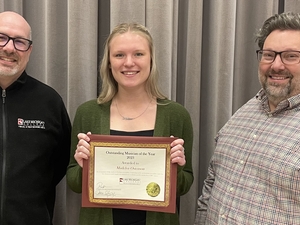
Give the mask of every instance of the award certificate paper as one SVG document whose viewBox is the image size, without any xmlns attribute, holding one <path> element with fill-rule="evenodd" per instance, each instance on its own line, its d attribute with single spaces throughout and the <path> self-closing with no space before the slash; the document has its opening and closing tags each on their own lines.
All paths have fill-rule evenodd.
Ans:
<svg viewBox="0 0 300 225">
<path fill-rule="evenodd" d="M 158 137 L 101 135 L 88 135 L 91 139 L 90 144 L 91 155 L 89 160 L 85 160 L 83 168 L 83 180 L 82 207 L 95 207 L 118 208 L 135 209 L 175 213 L 177 164 L 172 164 L 170 160 L 170 145 L 175 138 Z"/>
</svg>

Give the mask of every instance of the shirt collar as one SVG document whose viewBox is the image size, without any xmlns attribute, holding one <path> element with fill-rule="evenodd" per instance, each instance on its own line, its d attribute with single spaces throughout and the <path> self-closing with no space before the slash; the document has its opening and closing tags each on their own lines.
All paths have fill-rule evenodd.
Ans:
<svg viewBox="0 0 300 225">
<path fill-rule="evenodd" d="M 279 113 L 278 112 L 290 109 L 296 108 L 300 106 L 300 94 L 293 96 L 279 103 L 273 113 L 275 112 Z M 268 100 L 268 98 L 266 94 L 264 89 L 261 89 L 256 95 L 256 99 L 260 101 L 263 109 L 267 112 L 270 112 Z"/>
</svg>

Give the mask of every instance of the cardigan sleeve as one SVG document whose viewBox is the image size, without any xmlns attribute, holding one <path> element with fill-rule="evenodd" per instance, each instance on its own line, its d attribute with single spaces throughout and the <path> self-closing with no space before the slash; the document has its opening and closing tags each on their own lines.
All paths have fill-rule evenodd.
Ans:
<svg viewBox="0 0 300 225">
<path fill-rule="evenodd" d="M 167 137 L 172 135 L 175 137 L 182 138 L 184 141 L 186 164 L 183 166 L 177 166 L 177 197 L 186 194 L 189 190 L 194 180 L 192 166 L 192 157 L 193 135 L 193 129 L 190 115 L 188 111 L 181 105 L 179 103 L 168 100 L 165 100 L 158 102 L 157 117 L 154 135 L 157 136 L 163 136 Z"/>
<path fill-rule="evenodd" d="M 85 133 L 90 132 L 93 134 L 109 134 L 109 115 L 110 106 L 111 102 L 109 102 L 99 105 L 95 99 L 94 99 L 80 105 L 77 110 L 75 116 L 72 129 L 71 140 L 70 160 L 67 171 L 67 177 L 66 175 L 68 185 L 74 192 L 81 193 L 82 189 L 82 168 L 78 164 L 74 157 L 78 142 L 78 138 L 77 137 L 78 133 Z"/>
<path fill-rule="evenodd" d="M 177 171 L 177 195 L 181 196 L 182 195 L 186 194 L 189 190 L 192 184 L 194 179 L 193 175 L 192 162 L 192 158 L 193 136 L 193 129 L 191 120 L 190 116 L 188 112 L 185 108 L 182 107 L 182 109 L 178 110 L 178 114 L 177 121 L 174 121 L 175 125 L 172 127 L 176 127 L 173 129 L 176 129 L 178 134 L 177 137 L 182 138 L 184 141 L 185 154 L 186 164 L 183 166 L 178 166 Z"/>
<path fill-rule="evenodd" d="M 82 189 L 82 169 L 77 162 L 74 157 L 78 142 L 77 134 L 81 132 L 82 132 L 81 123 L 81 113 L 80 108 L 78 108 L 75 116 L 72 129 L 71 140 L 70 161 L 67 169 L 66 178 L 68 186 L 75 192 L 77 193 L 81 193 Z"/>
</svg>

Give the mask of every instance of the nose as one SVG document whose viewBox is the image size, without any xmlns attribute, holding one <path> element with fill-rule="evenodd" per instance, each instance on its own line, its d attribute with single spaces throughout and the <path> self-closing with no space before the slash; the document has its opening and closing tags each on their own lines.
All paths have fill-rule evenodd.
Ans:
<svg viewBox="0 0 300 225">
<path fill-rule="evenodd" d="M 274 71 L 283 70 L 285 67 L 284 63 L 282 62 L 281 57 L 279 54 L 277 54 L 271 66 L 271 67 Z"/>
<path fill-rule="evenodd" d="M 7 44 L 3 47 L 1 48 L 4 50 L 8 52 L 11 52 L 15 50 L 15 49 L 14 45 L 13 40 L 9 40 Z"/>
<path fill-rule="evenodd" d="M 127 56 L 124 63 L 124 66 L 126 66 L 130 67 L 135 65 L 133 58 L 131 56 Z"/>
</svg>

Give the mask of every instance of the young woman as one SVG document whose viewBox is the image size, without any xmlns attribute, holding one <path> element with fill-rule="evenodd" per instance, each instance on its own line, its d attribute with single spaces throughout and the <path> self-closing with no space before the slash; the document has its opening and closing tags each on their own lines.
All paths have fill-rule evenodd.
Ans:
<svg viewBox="0 0 300 225">
<path fill-rule="evenodd" d="M 193 130 L 190 115 L 184 107 L 177 103 L 166 98 L 159 89 L 157 83 L 158 73 L 155 60 L 155 55 L 152 37 L 146 28 L 139 24 L 123 24 L 117 25 L 106 41 L 103 59 L 101 63 L 100 74 L 102 81 L 102 90 L 97 100 L 91 100 L 79 106 L 73 124 L 71 154 L 70 163 L 67 172 L 67 178 L 68 184 L 73 191 L 80 193 L 82 184 L 82 162 L 90 157 L 88 133 L 96 134 L 115 135 L 153 136 L 168 137 L 172 136 L 180 137 L 171 143 L 171 162 L 178 164 L 177 181 L 177 197 L 187 193 L 193 182 L 193 176 L 191 158 L 193 135 Z M 137 210 L 97 208 L 81 208 L 79 224 L 90 225 L 174 225 L 179 224 L 178 214 L 165 213 Z"/>
</svg>

